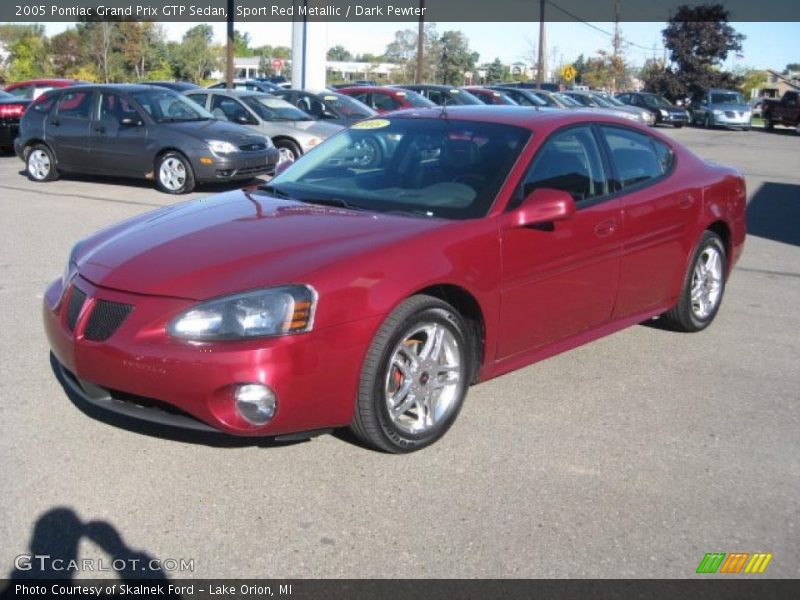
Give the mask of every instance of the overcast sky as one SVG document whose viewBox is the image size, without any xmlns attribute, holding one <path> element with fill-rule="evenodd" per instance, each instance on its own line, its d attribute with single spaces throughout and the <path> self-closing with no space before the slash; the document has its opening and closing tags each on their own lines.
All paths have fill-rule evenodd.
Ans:
<svg viewBox="0 0 800 600">
<path fill-rule="evenodd" d="M 480 53 L 481 62 L 491 62 L 496 56 L 506 63 L 522 60 L 531 61 L 538 34 L 538 23 L 450 23 L 437 23 L 440 32 L 451 29 L 463 31 L 468 38 L 472 49 Z M 781 23 L 733 23 L 734 28 L 748 37 L 744 43 L 743 58 L 729 57 L 727 68 L 738 66 L 783 69 L 787 63 L 800 62 L 800 52 L 796 41 L 800 39 L 800 22 Z M 572 62 L 579 54 L 592 55 L 601 49 L 610 49 L 610 36 L 602 31 L 611 32 L 613 25 L 609 23 L 595 23 L 591 24 L 558 22 L 547 24 L 547 40 L 550 56 L 555 56 L 556 62 Z M 327 24 L 328 47 L 341 44 L 351 52 L 381 54 L 398 29 L 416 28 L 416 23 L 337 23 Z M 622 23 L 622 35 L 628 43 L 626 56 L 630 63 L 639 65 L 654 54 L 663 56 L 661 33 L 665 23 Z M 238 24 L 237 28 L 250 34 L 253 45 L 291 45 L 291 23 L 250 23 Z M 169 39 L 179 40 L 183 33 L 197 23 L 163 23 Z M 45 23 L 48 34 L 56 33 L 68 27 L 68 23 Z M 225 23 L 213 23 L 218 42 L 224 42 Z"/>
</svg>

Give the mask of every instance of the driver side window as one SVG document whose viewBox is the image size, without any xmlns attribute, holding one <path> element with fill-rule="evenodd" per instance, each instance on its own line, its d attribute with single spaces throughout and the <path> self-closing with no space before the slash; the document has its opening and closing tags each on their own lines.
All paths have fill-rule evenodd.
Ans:
<svg viewBox="0 0 800 600">
<path fill-rule="evenodd" d="M 230 97 L 219 95 L 214 95 L 211 104 L 211 111 L 214 116 L 218 118 L 224 118 L 230 122 L 237 123 L 252 122 L 253 120 L 246 109 L 236 100 Z"/>
<path fill-rule="evenodd" d="M 594 134 L 589 126 L 580 126 L 557 132 L 552 135 L 539 150 L 512 202 L 512 208 L 520 204 L 525 197 L 533 191 L 540 188 L 556 189 L 570 193 L 580 208 L 582 202 L 608 194 L 608 183 L 604 170 L 600 152 Z"/>
</svg>

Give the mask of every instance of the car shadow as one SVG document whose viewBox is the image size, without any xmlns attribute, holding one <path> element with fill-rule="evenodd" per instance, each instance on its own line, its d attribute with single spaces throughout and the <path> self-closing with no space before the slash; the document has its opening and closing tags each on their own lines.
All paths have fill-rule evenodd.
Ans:
<svg viewBox="0 0 800 600">
<path fill-rule="evenodd" d="M 746 216 L 747 234 L 787 244 L 800 245 L 800 185 L 796 184 L 764 182 L 752 197 L 747 207 Z"/>
<path fill-rule="evenodd" d="M 240 437 L 226 434 L 185 429 L 139 420 L 102 409 L 93 405 L 76 393 L 64 380 L 55 358 L 51 353 L 50 363 L 53 373 L 67 396 L 74 406 L 89 417 L 111 426 L 135 433 L 172 441 L 201 445 L 218 448 L 245 448 L 249 447 L 270 448 L 278 448 L 297 445 L 329 431 L 313 432 L 298 435 L 297 439 L 275 439 L 275 437 Z"/>
<path fill-rule="evenodd" d="M 102 567 L 113 571 L 122 582 L 145 579 L 158 583 L 171 581 L 160 567 L 161 563 L 148 553 L 130 548 L 116 528 L 108 522 L 102 520 L 82 521 L 73 509 L 65 507 L 55 507 L 40 515 L 33 527 L 28 553 L 21 553 L 16 556 L 13 568 L 5 580 L 10 585 L 0 598 L 12 598 L 13 582 L 56 579 L 62 582 L 77 580 L 76 576 L 86 574 L 88 570 L 99 571 L 98 557 L 79 557 L 79 545 L 84 540 L 91 541 L 109 556 L 103 559 Z M 91 569 L 83 569 L 85 560 L 91 561 Z"/>
<path fill-rule="evenodd" d="M 140 189 L 157 190 L 154 180 L 144 179 L 70 173 L 61 173 L 58 179 L 69 181 L 139 188 Z M 220 193 L 254 186 L 265 183 L 265 179 L 256 178 L 248 180 L 241 180 L 222 182 L 198 183 L 192 193 Z M 27 172 L 24 168 L 17 173 L 27 178 Z M 177 199 L 183 195 L 175 195 Z"/>
</svg>

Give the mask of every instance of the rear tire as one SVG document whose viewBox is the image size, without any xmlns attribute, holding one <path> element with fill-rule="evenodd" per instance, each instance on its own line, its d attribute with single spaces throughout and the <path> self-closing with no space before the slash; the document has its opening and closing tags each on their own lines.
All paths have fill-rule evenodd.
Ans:
<svg viewBox="0 0 800 600">
<path fill-rule="evenodd" d="M 417 295 L 407 299 L 385 320 L 372 341 L 364 361 L 351 431 L 370 447 L 392 453 L 407 453 L 421 449 L 433 443 L 443 436 L 456 419 L 467 392 L 474 357 L 467 326 L 460 314 L 449 304 L 437 298 L 425 295 Z"/>
<path fill-rule="evenodd" d="M 298 145 L 294 141 L 286 139 L 280 139 L 274 142 L 275 147 L 279 150 L 279 155 L 278 164 L 285 161 L 289 161 L 294 162 L 302 156 L 302 151 Z"/>
<path fill-rule="evenodd" d="M 44 144 L 34 144 L 28 151 L 26 155 L 26 171 L 28 176 L 31 181 L 40 182 L 45 182 L 52 181 L 58 178 L 58 172 L 56 165 L 55 157 L 49 147 Z"/>
<path fill-rule="evenodd" d="M 723 299 L 727 269 L 727 258 L 724 244 L 718 234 L 707 230 L 703 234 L 693 256 L 684 279 L 683 287 L 676 306 L 661 316 L 663 323 L 670 329 L 683 332 L 695 332 L 706 328 L 714 320 Z"/>
<path fill-rule="evenodd" d="M 160 156 L 156 163 L 155 173 L 156 183 L 159 190 L 169 194 L 183 194 L 191 192 L 195 187 L 195 179 L 191 164 L 187 158 L 179 152 L 175 151 L 169 151 Z"/>
</svg>

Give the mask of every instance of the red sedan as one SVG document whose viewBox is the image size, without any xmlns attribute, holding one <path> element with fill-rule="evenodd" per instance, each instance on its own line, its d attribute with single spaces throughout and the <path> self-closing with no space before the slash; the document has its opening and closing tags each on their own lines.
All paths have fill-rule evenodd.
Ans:
<svg viewBox="0 0 800 600">
<path fill-rule="evenodd" d="M 37 79 L 12 83 L 4 88 L 5 91 L 13 96 L 30 100 L 35 100 L 43 93 L 52 89 L 57 88 L 69 87 L 73 85 L 81 84 L 87 82 L 71 79 Z"/>
<path fill-rule="evenodd" d="M 470 86 L 462 88 L 478 98 L 485 104 L 490 105 L 518 105 L 509 95 L 501 91 L 474 86 Z"/>
<path fill-rule="evenodd" d="M 656 316 L 677 331 L 700 331 L 710 324 L 719 310 L 727 280 L 745 242 L 745 181 L 735 169 L 706 162 L 661 133 L 613 116 L 584 112 L 536 112 L 524 107 L 453 107 L 411 112 L 363 121 L 327 140 L 265 185 L 167 207 L 107 228 L 75 245 L 63 277 L 50 284 L 44 296 L 44 320 L 59 377 L 75 398 L 133 418 L 245 436 L 282 436 L 348 426 L 369 445 L 391 452 L 410 452 L 435 442 L 454 423 L 471 383 L 486 380 Z M 364 166 L 352 157 L 372 137 L 388 150 L 379 165 Z"/>
<path fill-rule="evenodd" d="M 414 91 L 389 87 L 364 86 L 362 87 L 351 87 L 341 88 L 336 91 L 352 97 L 378 112 L 380 115 L 404 109 L 436 107 L 434 103 Z"/>
</svg>

